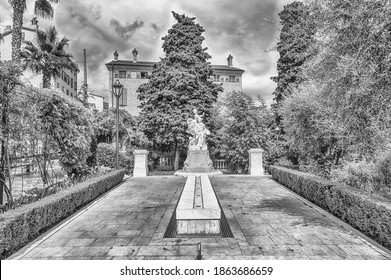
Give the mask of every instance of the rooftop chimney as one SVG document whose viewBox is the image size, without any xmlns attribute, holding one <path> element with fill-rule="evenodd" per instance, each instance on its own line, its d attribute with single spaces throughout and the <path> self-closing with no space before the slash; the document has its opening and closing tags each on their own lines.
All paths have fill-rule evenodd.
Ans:
<svg viewBox="0 0 391 280">
<path fill-rule="evenodd" d="M 233 65 L 232 61 L 233 57 L 230 53 L 227 59 L 228 63 L 228 66 L 233 66 Z"/>
<path fill-rule="evenodd" d="M 114 60 L 117 61 L 118 59 L 119 54 L 118 53 L 116 49 L 114 53 L 113 52 L 114 56 Z"/>
<path fill-rule="evenodd" d="M 134 48 L 132 52 L 133 58 L 133 63 L 137 63 L 137 58 L 138 52 L 136 48 Z"/>
</svg>

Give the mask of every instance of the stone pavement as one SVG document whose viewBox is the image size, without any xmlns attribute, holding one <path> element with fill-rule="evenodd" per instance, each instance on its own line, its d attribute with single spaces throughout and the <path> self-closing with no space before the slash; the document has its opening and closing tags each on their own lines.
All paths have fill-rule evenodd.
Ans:
<svg viewBox="0 0 391 280">
<path fill-rule="evenodd" d="M 173 213 L 186 179 L 170 176 L 157 176 L 142 178 L 131 178 L 98 200 L 13 255 L 8 259 L 191 259 L 195 259 L 197 252 L 197 243 L 201 242 L 203 259 L 329 259 L 333 260 L 348 259 L 391 259 L 390 252 L 371 241 L 339 220 L 283 187 L 267 177 L 233 176 L 212 177 L 211 181 L 229 224 L 234 237 L 230 238 L 211 237 L 205 238 L 162 238 Z"/>
</svg>

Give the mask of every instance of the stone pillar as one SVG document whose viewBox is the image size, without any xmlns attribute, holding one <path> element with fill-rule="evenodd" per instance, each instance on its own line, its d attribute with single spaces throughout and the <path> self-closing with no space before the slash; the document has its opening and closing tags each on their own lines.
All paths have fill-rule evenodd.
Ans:
<svg viewBox="0 0 391 280">
<path fill-rule="evenodd" d="M 134 166 L 133 177 L 146 177 L 148 174 L 148 153 L 150 153 L 146 150 L 134 150 Z"/>
<path fill-rule="evenodd" d="M 249 169 L 250 175 L 255 176 L 263 176 L 264 174 L 263 163 L 262 158 L 262 154 L 263 150 L 261 149 L 250 149 L 249 152 Z"/>
</svg>

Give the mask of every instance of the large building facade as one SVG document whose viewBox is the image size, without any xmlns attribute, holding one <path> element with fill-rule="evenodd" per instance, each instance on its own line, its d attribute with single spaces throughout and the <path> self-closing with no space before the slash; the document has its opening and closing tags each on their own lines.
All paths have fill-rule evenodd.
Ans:
<svg viewBox="0 0 391 280">
<path fill-rule="evenodd" d="M 76 68 L 71 70 L 63 68 L 60 75 L 51 80 L 51 86 L 69 96 L 73 97 L 77 97 L 77 76 L 80 70 Z M 0 40 L 0 61 L 8 61 L 12 59 L 12 30 L 11 26 L 7 26 L 3 32 L 1 33 L 3 40 Z M 23 73 L 22 79 L 29 84 L 33 86 L 38 88 L 42 88 L 42 74 L 37 74 L 27 69 Z M 24 26 L 22 28 L 22 41 L 29 41 L 34 42 L 38 28 L 38 24 L 35 18 L 32 21 L 33 28 Z M 23 49 L 23 43 L 22 46 Z"/>
<path fill-rule="evenodd" d="M 155 62 L 138 61 L 138 52 L 135 48 L 132 52 L 132 59 L 126 60 L 119 60 L 117 50 L 114 54 L 114 59 L 105 65 L 109 72 L 109 88 L 111 89 L 114 82 L 118 79 L 124 87 L 123 95 L 120 101 L 120 105 L 132 115 L 138 115 L 140 111 L 138 107 L 140 103 L 137 97 L 137 90 L 140 85 L 148 82 L 148 75 L 152 72 L 152 68 Z M 227 92 L 237 90 L 242 91 L 242 77 L 244 70 L 234 67 L 232 62 L 233 58 L 230 54 L 229 56 L 227 65 L 212 65 L 214 76 L 210 78 L 215 82 L 222 84 L 224 91 L 219 95 L 219 99 L 223 98 Z M 112 93 L 110 93 L 109 103 L 109 107 L 115 107 L 116 100 Z"/>
<path fill-rule="evenodd" d="M 71 69 L 73 70 L 66 69 L 62 69 L 61 74 L 60 76 L 56 77 L 52 80 L 52 87 L 63 92 L 65 94 L 72 97 L 76 98 L 77 96 L 77 76 L 79 72 L 79 69 Z"/>
</svg>

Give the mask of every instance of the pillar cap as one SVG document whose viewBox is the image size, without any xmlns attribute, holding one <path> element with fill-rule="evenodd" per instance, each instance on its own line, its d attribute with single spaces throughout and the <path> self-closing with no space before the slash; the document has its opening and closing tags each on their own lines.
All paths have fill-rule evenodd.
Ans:
<svg viewBox="0 0 391 280">
<path fill-rule="evenodd" d="M 251 149 L 247 152 L 252 153 L 262 153 L 264 150 L 260 148 L 254 148 L 252 149 Z"/>
<path fill-rule="evenodd" d="M 133 151 L 134 155 L 146 155 L 150 152 L 147 150 L 135 150 Z"/>
</svg>

